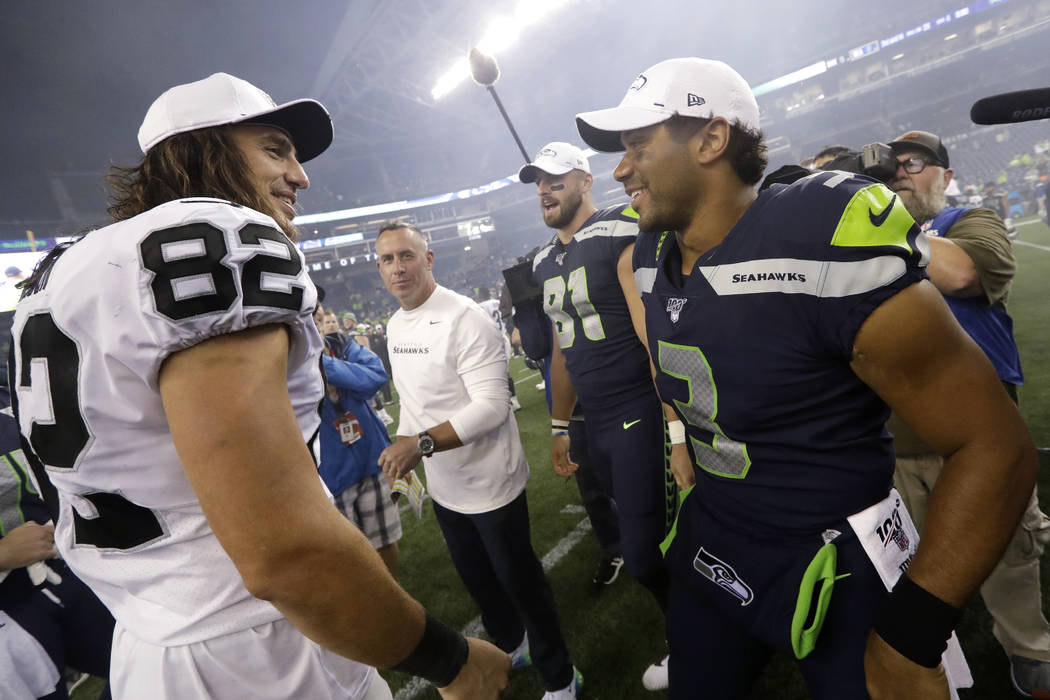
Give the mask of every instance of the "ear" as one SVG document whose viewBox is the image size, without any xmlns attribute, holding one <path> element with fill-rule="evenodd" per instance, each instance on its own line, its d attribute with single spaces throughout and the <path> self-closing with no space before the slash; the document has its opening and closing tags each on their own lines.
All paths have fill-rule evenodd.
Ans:
<svg viewBox="0 0 1050 700">
<path fill-rule="evenodd" d="M 718 159 L 726 150 L 729 144 L 731 131 L 730 125 L 724 117 L 715 117 L 708 124 L 693 135 L 689 142 L 691 150 L 695 152 L 698 162 L 702 164 L 709 164 Z"/>
<path fill-rule="evenodd" d="M 950 168 L 945 168 L 944 175 L 944 185 L 946 189 L 952 180 L 954 175 L 954 171 Z"/>
<path fill-rule="evenodd" d="M 425 257 L 427 264 L 427 270 L 432 269 L 434 258 L 434 253 L 432 249 L 427 249 Z"/>
<path fill-rule="evenodd" d="M 580 177 L 581 181 L 580 186 L 581 191 L 585 193 L 590 191 L 592 187 L 593 183 L 593 178 L 592 174 L 586 173 L 581 172 Z"/>
</svg>

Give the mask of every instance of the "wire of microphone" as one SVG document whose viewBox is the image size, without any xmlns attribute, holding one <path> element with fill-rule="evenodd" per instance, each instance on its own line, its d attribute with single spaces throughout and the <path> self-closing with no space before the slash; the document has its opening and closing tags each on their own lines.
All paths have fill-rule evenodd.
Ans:
<svg viewBox="0 0 1050 700">
<path fill-rule="evenodd" d="M 970 112 L 971 121 L 981 125 L 1008 124 L 1050 118 L 1050 88 L 1039 88 L 999 94 L 979 99 L 973 105 Z"/>
</svg>

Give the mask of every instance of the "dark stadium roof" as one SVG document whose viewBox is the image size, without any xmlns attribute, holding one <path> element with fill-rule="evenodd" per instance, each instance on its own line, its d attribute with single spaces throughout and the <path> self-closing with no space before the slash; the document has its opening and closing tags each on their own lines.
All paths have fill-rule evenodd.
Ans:
<svg viewBox="0 0 1050 700">
<path fill-rule="evenodd" d="M 430 99 L 430 89 L 439 75 L 478 40 L 494 13 L 511 11 L 515 3 L 466 0 L 321 0 L 299 3 L 253 0 L 34 1 L 15 0 L 5 5 L 0 37 L 3 152 L 0 222 L 47 220 L 85 224 L 99 222 L 105 200 L 100 178 L 109 162 L 128 164 L 138 159 L 136 131 L 147 106 L 163 89 L 222 70 L 256 83 L 280 102 L 306 96 L 318 98 L 332 111 L 336 136 L 331 150 L 309 164 L 316 191 L 301 198 L 306 212 L 436 193 L 486 182 L 516 171 L 522 160 L 491 99 L 483 89 L 468 81 L 438 103 Z M 759 0 L 720 3 L 674 0 L 641 4 L 624 0 L 571 0 L 498 57 L 503 75 L 496 88 L 530 153 L 549 140 L 579 141 L 572 118 L 577 111 L 614 105 L 637 72 L 666 57 L 693 55 L 727 60 L 754 86 L 867 40 L 907 29 L 918 6 L 925 17 L 968 5 L 969 0 L 850 2 L 836 0 L 778 3 Z"/>
</svg>

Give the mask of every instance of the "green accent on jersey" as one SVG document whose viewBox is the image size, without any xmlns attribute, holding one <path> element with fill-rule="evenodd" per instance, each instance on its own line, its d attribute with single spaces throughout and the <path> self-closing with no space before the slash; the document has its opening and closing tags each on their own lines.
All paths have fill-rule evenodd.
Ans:
<svg viewBox="0 0 1050 700">
<path fill-rule="evenodd" d="M 831 245 L 841 247 L 897 246 L 913 253 L 914 251 L 908 240 L 908 234 L 914 224 L 914 220 L 907 211 L 900 197 L 881 184 L 872 184 L 856 192 L 846 207 L 839 221 L 831 240 Z M 881 220 L 881 226 L 876 224 Z"/>
<path fill-rule="evenodd" d="M 632 206 L 629 205 L 622 210 L 621 210 L 620 214 L 629 218 L 635 219 L 639 219 L 639 214 L 634 210 Z"/>
<path fill-rule="evenodd" d="M 661 234 L 656 247 L 655 258 L 654 258 L 657 263 L 659 262 L 661 250 L 664 243 L 667 238 L 670 234 L 670 232 L 666 231 Z"/>
<path fill-rule="evenodd" d="M 623 421 L 623 429 L 626 430 L 628 429 L 634 425 L 641 422 L 641 419 L 636 419 L 636 420 L 628 422 L 629 421 Z"/>
<path fill-rule="evenodd" d="M 659 545 L 662 555 L 666 557 L 667 552 L 677 533 L 678 516 L 679 518 L 681 511 L 679 509 L 679 515 L 675 517 L 674 522 L 668 534 L 663 541 Z M 684 502 L 695 486 L 695 484 L 680 492 L 680 501 Z"/>
<path fill-rule="evenodd" d="M 835 582 L 850 575 L 849 573 L 836 576 L 837 549 L 834 543 L 828 542 L 818 550 L 804 573 L 800 583 L 798 596 L 791 626 L 791 643 L 796 658 L 801 660 L 810 654 L 815 647 L 830 604 Z M 819 591 L 814 609 L 814 592 L 819 584 Z M 807 619 L 813 619 L 809 626 L 805 627 Z"/>
<path fill-rule="evenodd" d="M 31 483 L 21 472 L 15 460 L 14 461 L 8 453 L 2 456 L 4 462 L 14 475 L 18 485 L 11 494 L 15 499 L 14 507 L 17 512 L 17 522 L 9 523 L 5 523 L 0 516 L 0 537 L 7 535 L 9 531 L 27 522 L 21 507 L 21 501 L 19 495 L 20 488 L 24 483 L 28 488 Z"/>
<path fill-rule="evenodd" d="M 25 475 L 23 479 L 25 489 L 31 494 L 35 495 L 39 495 L 33 485 L 33 481 L 29 477 L 29 467 L 26 461 L 22 449 L 16 449 L 7 454 L 8 459 L 12 461 L 19 470 Z"/>
</svg>

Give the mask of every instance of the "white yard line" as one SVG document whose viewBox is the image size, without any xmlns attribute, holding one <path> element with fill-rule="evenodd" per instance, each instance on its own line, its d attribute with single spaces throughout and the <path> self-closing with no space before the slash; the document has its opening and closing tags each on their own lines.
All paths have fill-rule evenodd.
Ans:
<svg viewBox="0 0 1050 700">
<path fill-rule="evenodd" d="M 515 381 L 515 385 L 521 384 L 521 383 L 529 381 L 535 378 L 540 376 L 540 372 L 533 372 L 533 373 L 519 379 Z"/>
<path fill-rule="evenodd" d="M 1050 252 L 1050 247 L 1016 239 L 1011 242 L 1015 245 L 1019 245 L 1039 249 L 1045 251 Z"/>
<path fill-rule="evenodd" d="M 569 553 L 573 547 L 581 541 L 592 528 L 589 520 L 584 518 L 542 558 L 541 562 L 545 573 Z M 416 677 L 398 691 L 394 696 L 394 700 L 409 700 L 419 697 L 429 684 L 428 682 Z M 479 636 L 483 631 L 480 617 L 476 617 L 466 624 L 461 631 L 466 636 Z M 577 512 L 576 507 L 569 505 L 562 512 Z"/>
</svg>

